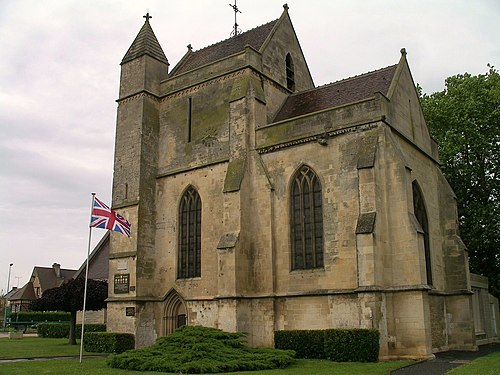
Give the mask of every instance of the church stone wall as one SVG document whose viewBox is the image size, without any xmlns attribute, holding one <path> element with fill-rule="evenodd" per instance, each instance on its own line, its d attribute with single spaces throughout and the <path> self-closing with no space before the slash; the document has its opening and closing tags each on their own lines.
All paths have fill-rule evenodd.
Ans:
<svg viewBox="0 0 500 375">
<path fill-rule="evenodd" d="M 387 118 L 393 127 L 406 138 L 412 141 L 416 146 L 420 148 L 426 153 L 437 159 L 437 154 L 433 148 L 428 129 L 425 122 L 419 100 L 412 77 L 407 65 L 400 65 L 396 74 L 397 85 L 394 88 L 393 92 L 389 94 L 392 105 L 388 106 Z"/>
<path fill-rule="evenodd" d="M 263 46 L 262 57 L 263 69 L 263 73 L 269 76 L 284 87 L 287 87 L 286 76 L 286 56 L 289 52 L 293 60 L 294 70 L 295 91 L 301 91 L 314 88 L 314 84 L 312 80 L 311 76 L 298 41 L 288 16 L 281 18 L 279 25 L 274 34 L 272 39 L 268 44 Z"/>
<path fill-rule="evenodd" d="M 434 296 L 429 296 L 430 308 L 430 319 L 431 327 L 432 343 L 433 351 L 440 351 L 448 349 L 448 327 L 447 320 L 449 317 L 446 312 L 446 306 L 445 299 L 441 296 Z"/>
<path fill-rule="evenodd" d="M 209 164 L 228 157 L 229 131 L 228 127 L 229 115 L 229 99 L 235 78 L 231 75 L 226 77 L 208 81 L 202 85 L 197 85 L 163 99 L 161 107 L 159 138 L 159 159 L 158 170 L 161 175 L 180 169 Z"/>
<path fill-rule="evenodd" d="M 229 72 L 238 70 L 245 66 L 250 62 L 252 63 L 255 59 L 248 58 L 247 53 L 242 52 L 220 61 L 216 64 L 205 65 L 198 68 L 187 73 L 179 74 L 162 81 L 161 88 L 161 95 L 169 95 L 174 92 L 180 91 L 199 84 L 203 84 L 211 80 L 220 76 L 224 76 Z"/>
<path fill-rule="evenodd" d="M 185 299 L 206 298 L 212 298 L 217 295 L 218 285 L 217 276 L 219 272 L 217 244 L 224 233 L 224 222 L 233 218 L 224 216 L 224 198 L 222 194 L 227 165 L 223 163 L 200 169 L 196 169 L 158 179 L 157 188 L 156 211 L 158 212 L 156 226 L 156 245 L 159 250 L 157 259 L 158 267 L 155 292 L 156 297 L 163 296 L 173 285 L 177 285 L 177 290 Z M 177 273 L 178 213 L 180 200 L 184 192 L 190 184 L 196 189 L 200 196 L 202 204 L 202 261 L 201 278 L 187 279 L 177 279 Z"/>
</svg>

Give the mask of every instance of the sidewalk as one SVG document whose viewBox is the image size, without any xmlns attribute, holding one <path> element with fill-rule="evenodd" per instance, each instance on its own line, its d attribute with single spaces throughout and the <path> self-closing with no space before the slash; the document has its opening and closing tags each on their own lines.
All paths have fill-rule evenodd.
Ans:
<svg viewBox="0 0 500 375">
<path fill-rule="evenodd" d="M 436 358 L 432 360 L 419 362 L 391 372 L 392 375 L 441 375 L 454 368 L 458 367 L 475 359 L 500 350 L 500 343 L 493 343 L 480 346 L 478 351 L 450 351 L 435 354 Z"/>
<path fill-rule="evenodd" d="M 23 334 L 23 337 L 37 337 L 39 336 L 35 333 L 27 333 Z M 9 336 L 9 332 L 0 332 L 0 338 L 8 338 Z"/>
</svg>

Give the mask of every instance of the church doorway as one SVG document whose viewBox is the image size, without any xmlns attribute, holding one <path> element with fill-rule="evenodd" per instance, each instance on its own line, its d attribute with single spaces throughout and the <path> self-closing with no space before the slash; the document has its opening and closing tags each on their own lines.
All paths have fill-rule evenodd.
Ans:
<svg viewBox="0 0 500 375">
<path fill-rule="evenodd" d="M 188 324 L 187 323 L 187 311 L 185 303 L 180 295 L 173 289 L 167 296 L 165 301 L 164 316 L 163 318 L 164 322 L 164 332 L 165 336 L 173 333 L 176 329 Z"/>
</svg>

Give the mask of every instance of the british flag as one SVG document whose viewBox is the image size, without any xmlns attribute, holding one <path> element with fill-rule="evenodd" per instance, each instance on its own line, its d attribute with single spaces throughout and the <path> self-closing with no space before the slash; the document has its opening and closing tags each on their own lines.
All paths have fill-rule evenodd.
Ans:
<svg viewBox="0 0 500 375">
<path fill-rule="evenodd" d="M 131 225 L 126 219 L 116 212 L 112 210 L 105 204 L 95 197 L 94 196 L 92 213 L 91 218 L 90 227 L 94 227 L 104 229 L 115 231 L 126 235 L 130 238 L 130 227 Z"/>
</svg>

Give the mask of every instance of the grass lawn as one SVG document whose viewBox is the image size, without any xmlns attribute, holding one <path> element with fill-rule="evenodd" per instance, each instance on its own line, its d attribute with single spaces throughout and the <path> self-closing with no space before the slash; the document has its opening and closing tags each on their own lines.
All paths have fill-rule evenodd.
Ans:
<svg viewBox="0 0 500 375">
<path fill-rule="evenodd" d="M 0 339 L 0 359 L 13 358 L 26 358 L 58 356 L 64 356 L 79 355 L 80 351 L 80 345 L 68 345 L 68 339 L 65 338 L 61 339 L 30 337 L 24 337 L 21 339 L 12 339 L 4 338 Z"/>
<path fill-rule="evenodd" d="M 450 375 L 465 375 L 472 374 L 491 375 L 495 375 L 500 374 L 500 352 L 496 352 L 477 359 L 465 365 L 459 367 L 449 372 Z"/>
<path fill-rule="evenodd" d="M 140 374 L 141 372 L 116 369 L 108 367 L 104 358 L 96 358 L 84 359 L 80 364 L 78 359 L 74 359 L 4 363 L 0 363 L 0 374 L 18 375 L 25 374 L 35 374 L 39 375 L 46 374 L 60 375 L 75 374 L 90 375 Z M 399 368 L 409 362 L 362 363 L 338 363 L 320 360 L 298 360 L 295 364 L 285 369 L 244 372 L 233 372 L 224 374 L 238 375 L 301 375 L 305 374 L 322 375 L 348 375 L 352 374 L 363 375 L 388 375 L 390 371 Z M 159 374 L 156 372 L 146 372 L 152 374 Z"/>
<path fill-rule="evenodd" d="M 46 374 L 57 375 L 78 374 L 87 375 L 140 374 L 141 372 L 123 370 L 107 367 L 105 358 L 84 358 L 82 363 L 77 359 L 54 360 L 0 363 L 0 374 L 16 375 L 21 374 L 35 374 L 39 375 Z M 244 372 L 225 373 L 235 375 L 301 375 L 305 374 L 318 375 L 347 375 L 351 374 L 370 375 L 385 375 L 396 369 L 409 363 L 408 361 L 375 363 L 338 363 L 321 360 L 298 360 L 295 364 L 285 369 Z M 19 340 L 0 339 L 0 358 L 29 358 L 53 356 L 79 355 L 79 346 L 69 346 L 66 339 L 55 339 L 32 337 L 26 337 Z"/>
</svg>

